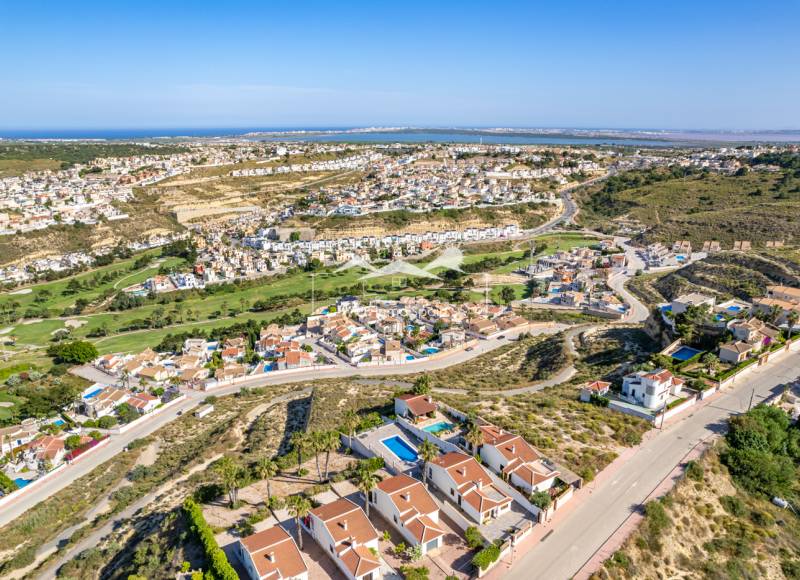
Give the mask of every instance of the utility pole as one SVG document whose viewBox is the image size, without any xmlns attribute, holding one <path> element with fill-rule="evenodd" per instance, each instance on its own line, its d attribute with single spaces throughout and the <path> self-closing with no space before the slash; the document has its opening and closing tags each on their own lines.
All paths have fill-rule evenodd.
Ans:
<svg viewBox="0 0 800 580">
<path fill-rule="evenodd" d="M 488 273 L 484 273 L 484 295 L 485 293 L 484 304 L 485 308 L 488 312 Z"/>
<path fill-rule="evenodd" d="M 748 412 L 751 410 L 754 398 L 755 388 L 753 388 L 751 392 L 751 395 L 747 410 Z"/>
<path fill-rule="evenodd" d="M 664 421 L 667 408 L 667 404 L 666 399 L 662 407 L 661 424 L 659 428 L 659 429 L 663 429 Z"/>
</svg>

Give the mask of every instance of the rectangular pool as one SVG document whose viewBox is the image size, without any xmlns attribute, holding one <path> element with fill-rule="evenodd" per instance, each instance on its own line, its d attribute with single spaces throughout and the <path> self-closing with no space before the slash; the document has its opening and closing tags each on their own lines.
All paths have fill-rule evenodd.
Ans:
<svg viewBox="0 0 800 580">
<path fill-rule="evenodd" d="M 454 425 L 446 421 L 441 421 L 423 428 L 423 430 L 432 434 L 436 434 L 443 431 L 447 431 L 453 429 Z"/>
<path fill-rule="evenodd" d="M 409 462 L 416 462 L 418 459 L 418 454 L 415 448 L 401 437 L 397 435 L 392 437 L 382 440 L 382 444 L 401 460 Z"/>
<path fill-rule="evenodd" d="M 686 346 L 682 346 L 670 355 L 670 356 L 676 360 L 685 361 L 690 359 L 698 354 L 702 353 L 703 351 Z"/>
<path fill-rule="evenodd" d="M 84 399 L 87 400 L 91 399 L 97 396 L 104 389 L 100 388 L 97 388 L 97 389 L 83 396 Z"/>
</svg>

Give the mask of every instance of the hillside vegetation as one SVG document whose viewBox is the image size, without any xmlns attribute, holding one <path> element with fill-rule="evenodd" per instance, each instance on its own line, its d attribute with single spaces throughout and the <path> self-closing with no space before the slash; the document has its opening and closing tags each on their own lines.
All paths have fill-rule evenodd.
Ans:
<svg viewBox="0 0 800 580">
<path fill-rule="evenodd" d="M 71 143 L 61 142 L 35 143 L 14 141 L 0 144 L 0 178 L 21 174 L 27 171 L 66 169 L 77 163 L 86 164 L 99 157 L 124 157 L 144 154 L 159 155 L 166 155 L 184 152 L 189 149 L 178 145 L 146 146 L 129 143 Z"/>
<path fill-rule="evenodd" d="M 658 241 L 670 243 L 679 239 L 688 239 L 697 245 L 708 239 L 718 239 L 729 248 L 734 240 L 750 240 L 755 243 L 771 240 L 796 240 L 800 235 L 800 180 L 795 171 L 787 170 L 773 173 L 751 172 L 728 176 L 676 168 L 627 172 L 610 178 L 601 184 L 587 189 L 577 194 L 581 209 L 578 218 L 582 225 L 608 232 L 616 229 L 615 219 L 626 219 L 639 222 L 648 228 L 639 240 L 646 243 Z"/>
<path fill-rule="evenodd" d="M 622 548 L 609 559 L 595 578 L 705 578 L 709 579 L 738 578 L 800 578 L 800 518 L 789 509 L 780 509 L 769 501 L 774 496 L 784 497 L 796 505 L 798 496 L 798 463 L 800 459 L 800 430 L 782 409 L 760 405 L 748 413 L 732 418 L 726 439 L 699 461 L 689 461 L 683 480 L 665 497 L 646 504 L 644 521 Z"/>
<path fill-rule="evenodd" d="M 683 268 L 662 275 L 644 275 L 633 278 L 628 287 L 647 303 L 652 304 L 671 300 L 680 295 L 691 292 L 701 292 L 714 294 L 723 297 L 734 297 L 749 301 L 764 295 L 767 286 L 777 284 L 796 286 L 800 284 L 800 265 L 772 254 L 764 252 L 746 254 L 731 252 L 722 252 L 693 263 Z"/>
</svg>

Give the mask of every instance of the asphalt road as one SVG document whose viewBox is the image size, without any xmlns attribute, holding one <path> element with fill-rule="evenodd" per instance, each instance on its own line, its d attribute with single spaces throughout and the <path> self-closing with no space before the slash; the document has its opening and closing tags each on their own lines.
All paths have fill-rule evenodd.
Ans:
<svg viewBox="0 0 800 580">
<path fill-rule="evenodd" d="M 619 468 L 612 480 L 593 490 L 590 498 L 579 505 L 555 527 L 550 535 L 518 561 L 505 577 L 511 580 L 531 580 L 540 578 L 550 580 L 568 579 L 574 576 L 634 510 L 640 509 L 643 501 L 698 443 L 712 435 L 724 432 L 726 419 L 747 410 L 751 395 L 755 388 L 754 404 L 782 389 L 778 386 L 794 379 L 800 374 L 800 353 L 790 353 L 771 365 L 755 370 L 738 384 L 734 384 L 707 405 L 687 412 L 687 416 L 667 426 L 658 435 L 646 441 L 629 460 Z"/>
<path fill-rule="evenodd" d="M 0 509 L 0 528 L 40 502 L 48 498 L 104 462 L 111 460 L 133 440 L 145 437 L 175 419 L 179 412 L 188 412 L 202 402 L 208 395 L 223 396 L 234 393 L 244 387 L 258 387 L 332 378 L 353 377 L 374 377 L 412 374 L 436 370 L 463 363 L 482 354 L 498 348 L 519 335 L 519 331 L 508 331 L 504 338 L 481 341 L 470 351 L 463 350 L 441 358 L 428 360 L 420 363 L 379 367 L 356 368 L 349 366 L 339 366 L 329 369 L 315 369 L 291 374 L 271 373 L 259 375 L 231 386 L 221 387 L 208 392 L 186 391 L 187 398 L 164 412 L 144 418 L 124 433 L 111 435 L 109 443 L 77 462 L 61 470 L 59 475 L 24 493 L 13 503 Z M 564 329 L 564 324 L 541 329 L 540 333 L 552 334 Z"/>
</svg>

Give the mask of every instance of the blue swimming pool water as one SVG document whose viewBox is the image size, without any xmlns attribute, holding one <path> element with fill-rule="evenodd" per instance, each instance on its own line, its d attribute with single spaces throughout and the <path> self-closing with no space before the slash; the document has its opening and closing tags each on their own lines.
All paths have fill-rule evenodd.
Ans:
<svg viewBox="0 0 800 580">
<path fill-rule="evenodd" d="M 672 310 L 672 306 L 669 304 L 665 305 L 662 305 L 661 307 L 661 311 L 670 311 Z"/>
<path fill-rule="evenodd" d="M 20 478 L 15 478 L 14 481 L 18 488 L 21 489 L 31 483 L 31 480 Z"/>
<path fill-rule="evenodd" d="M 82 397 L 87 400 L 96 397 L 102 390 L 102 388 L 98 388 Z"/>
<path fill-rule="evenodd" d="M 683 361 L 689 360 L 696 355 L 702 352 L 702 351 L 686 346 L 681 346 L 680 348 L 671 354 L 671 357 L 678 360 Z"/>
<path fill-rule="evenodd" d="M 731 305 L 726 308 L 727 311 L 733 312 L 737 312 L 741 310 L 741 307 L 736 305 Z"/>
<path fill-rule="evenodd" d="M 52 423 L 57 426 L 61 426 L 65 424 L 65 421 L 61 419 L 58 419 Z"/>
<path fill-rule="evenodd" d="M 406 360 L 409 361 L 415 360 L 413 355 L 406 355 Z"/>
<path fill-rule="evenodd" d="M 434 347 L 428 347 L 421 351 L 425 354 L 430 355 L 439 352 L 439 349 Z"/>
<path fill-rule="evenodd" d="M 445 421 L 441 421 L 423 428 L 424 431 L 434 434 L 444 431 L 452 429 L 454 425 Z"/>
<path fill-rule="evenodd" d="M 390 450 L 395 456 L 404 461 L 415 462 L 419 458 L 416 450 L 400 436 L 394 436 L 384 440 L 381 443 Z"/>
</svg>

